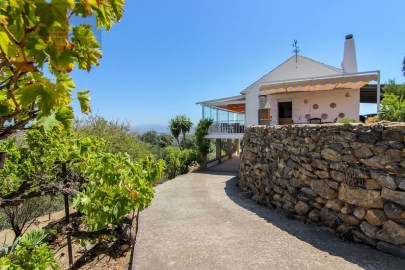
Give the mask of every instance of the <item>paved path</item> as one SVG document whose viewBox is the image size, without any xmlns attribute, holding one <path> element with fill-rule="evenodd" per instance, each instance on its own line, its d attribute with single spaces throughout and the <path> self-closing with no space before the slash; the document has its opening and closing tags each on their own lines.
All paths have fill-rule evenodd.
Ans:
<svg viewBox="0 0 405 270">
<path fill-rule="evenodd" d="M 241 196 L 236 186 L 237 181 L 233 173 L 227 173 L 230 163 L 225 163 L 216 168 L 220 171 L 186 174 L 156 187 L 156 195 L 151 207 L 141 213 L 133 263 L 136 270 L 149 269 L 272 269 L 377 269 L 405 269 L 405 261 L 373 249 L 365 245 L 344 242 L 327 229 L 289 219 L 276 210 L 261 206 Z"/>
</svg>

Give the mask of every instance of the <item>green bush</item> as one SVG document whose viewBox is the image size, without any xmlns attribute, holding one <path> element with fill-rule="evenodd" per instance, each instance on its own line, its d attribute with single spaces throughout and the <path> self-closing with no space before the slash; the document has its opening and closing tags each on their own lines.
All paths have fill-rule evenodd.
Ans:
<svg viewBox="0 0 405 270">
<path fill-rule="evenodd" d="M 0 258 L 0 263 L 1 269 L 22 269 L 26 270 L 59 269 L 59 267 L 54 257 L 54 252 L 43 242 L 46 238 L 47 234 L 42 230 L 34 230 L 24 234 L 19 240 L 15 250 L 8 254 L 4 257 Z"/>
<path fill-rule="evenodd" d="M 166 163 L 166 167 L 165 174 L 168 179 L 172 179 L 179 175 L 183 174 L 188 173 L 190 165 L 197 161 L 198 155 L 198 151 L 191 149 L 181 149 L 178 147 L 173 146 L 169 146 L 164 149 L 164 155 L 163 159 L 164 159 Z"/>
<path fill-rule="evenodd" d="M 345 123 L 343 124 L 348 123 L 356 123 L 360 122 L 354 119 L 348 118 L 343 118 L 341 119 L 340 119 L 336 122 L 339 123 Z"/>
<path fill-rule="evenodd" d="M 75 121 L 74 125 L 74 129 L 80 137 L 94 137 L 98 139 L 103 139 L 105 142 L 105 147 L 107 152 L 115 154 L 121 152 L 126 152 L 135 161 L 150 154 L 149 145 L 141 140 L 136 132 L 132 131 L 129 123 L 124 123 L 117 121 L 109 121 L 100 116 L 96 116 L 92 116 Z"/>
<path fill-rule="evenodd" d="M 209 140 L 205 140 L 204 137 L 208 134 L 208 130 L 211 125 L 212 125 L 213 121 L 212 119 L 203 119 L 201 120 L 200 120 L 197 126 L 195 131 L 196 143 L 197 148 L 200 155 L 199 156 L 199 160 L 202 161 L 211 151 L 211 146 Z"/>
<path fill-rule="evenodd" d="M 404 122 L 405 120 L 405 99 L 404 97 L 394 93 L 386 93 L 383 98 L 381 102 L 380 108 L 381 112 L 381 119 L 389 121 L 398 122 Z"/>
</svg>

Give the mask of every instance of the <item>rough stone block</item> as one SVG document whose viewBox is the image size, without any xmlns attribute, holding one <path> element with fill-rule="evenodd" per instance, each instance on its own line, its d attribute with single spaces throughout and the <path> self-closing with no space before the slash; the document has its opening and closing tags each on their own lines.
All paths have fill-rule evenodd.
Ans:
<svg viewBox="0 0 405 270">
<path fill-rule="evenodd" d="M 319 195 L 327 199 L 331 200 L 337 197 L 337 193 L 334 189 L 330 188 L 328 184 L 324 183 L 326 182 L 322 180 L 313 180 L 311 183 L 311 187 L 314 192 Z"/>
<path fill-rule="evenodd" d="M 382 139 L 386 141 L 394 141 L 403 142 L 404 140 L 404 134 L 401 132 L 396 132 L 389 130 L 384 130 L 382 133 Z"/>
<path fill-rule="evenodd" d="M 377 245 L 377 241 L 368 237 L 361 232 L 356 230 L 354 230 L 352 231 L 353 239 L 354 241 L 364 243 L 375 247 Z"/>
<path fill-rule="evenodd" d="M 297 198 L 290 193 L 289 192 L 285 192 L 283 197 L 282 198 L 283 201 L 288 201 L 294 204 L 297 203 Z"/>
<path fill-rule="evenodd" d="M 333 189 L 336 190 L 338 189 L 339 185 L 336 181 L 327 179 L 326 178 L 325 183 Z"/>
<path fill-rule="evenodd" d="M 328 227 L 335 228 L 340 224 L 340 220 L 336 212 L 333 211 L 326 207 L 323 207 L 320 213 L 321 220 L 324 224 L 328 226 Z"/>
<path fill-rule="evenodd" d="M 324 205 L 328 208 L 332 209 L 336 211 L 341 211 L 342 207 L 343 207 L 343 203 L 338 199 L 333 199 L 335 200 L 331 200 L 327 201 L 326 205 Z"/>
<path fill-rule="evenodd" d="M 365 183 L 365 188 L 371 190 L 378 190 L 382 189 L 382 187 L 378 182 L 377 180 L 373 179 L 366 179 L 364 185 Z"/>
<path fill-rule="evenodd" d="M 311 165 L 316 168 L 318 169 L 327 171 L 329 168 L 329 163 L 327 161 L 318 159 L 315 159 L 312 163 Z"/>
<path fill-rule="evenodd" d="M 309 205 L 306 203 L 302 201 L 297 201 L 299 202 L 295 205 L 294 210 L 297 214 L 302 215 L 303 215 L 307 214 L 310 209 Z"/>
<path fill-rule="evenodd" d="M 367 145 L 362 145 L 362 146 L 354 151 L 354 155 L 359 158 L 368 158 L 373 156 L 374 155 Z"/>
<path fill-rule="evenodd" d="M 311 165 L 306 163 L 302 163 L 301 166 L 305 168 L 305 170 L 312 172 L 313 172 L 313 169 Z"/>
<path fill-rule="evenodd" d="M 315 171 L 315 174 L 320 178 L 325 179 L 330 178 L 330 176 L 329 172 L 322 170 L 317 170 L 319 171 Z"/>
<path fill-rule="evenodd" d="M 395 221 L 388 220 L 384 225 L 382 229 L 377 232 L 376 237 L 378 239 L 396 245 L 400 245 L 405 244 L 405 228 L 402 226 L 394 222 Z"/>
<path fill-rule="evenodd" d="M 308 202 L 313 200 L 313 198 L 311 198 L 303 193 L 302 192 L 297 195 L 297 199 L 301 201 Z"/>
<path fill-rule="evenodd" d="M 346 176 L 345 173 L 339 171 L 335 171 L 333 170 L 329 172 L 331 173 L 330 174 L 333 179 L 339 182 L 344 182 L 346 180 Z"/>
<path fill-rule="evenodd" d="M 298 188 L 303 187 L 305 186 L 305 182 L 301 179 L 294 178 L 290 179 L 290 184 L 293 188 L 294 187 Z"/>
<path fill-rule="evenodd" d="M 360 228 L 365 235 L 370 238 L 375 238 L 377 232 L 379 228 L 372 225 L 365 221 L 364 221 L 360 224 Z"/>
<path fill-rule="evenodd" d="M 281 195 L 276 193 L 276 194 L 273 195 L 272 200 L 275 201 L 280 201 L 281 199 Z"/>
<path fill-rule="evenodd" d="M 341 234 L 345 235 L 350 236 L 352 229 L 353 231 L 356 227 L 355 226 L 344 223 L 340 225 L 336 230 Z"/>
<path fill-rule="evenodd" d="M 384 169 L 386 164 L 385 160 L 375 156 L 367 159 L 360 159 L 361 162 L 366 165 L 373 168 Z"/>
<path fill-rule="evenodd" d="M 400 178 L 402 179 L 397 180 L 398 185 L 398 189 L 399 188 L 403 190 L 405 190 L 405 179 L 404 178 Z"/>
<path fill-rule="evenodd" d="M 315 198 L 315 200 L 317 203 L 324 204 L 328 201 L 327 199 L 320 196 L 319 196 Z"/>
<path fill-rule="evenodd" d="M 346 155 L 341 155 L 341 160 L 348 163 L 354 163 L 358 162 L 358 160 L 354 155 L 350 154 L 344 154 Z"/>
<path fill-rule="evenodd" d="M 320 211 L 316 209 L 314 209 L 310 211 L 308 215 L 308 216 L 311 220 L 318 221 L 319 221 L 320 215 Z"/>
<path fill-rule="evenodd" d="M 304 175 L 312 178 L 316 178 L 318 177 L 314 174 L 308 171 L 302 167 L 299 167 L 298 171 L 299 169 L 299 173 L 300 172 Z"/>
<path fill-rule="evenodd" d="M 326 149 L 321 150 L 321 154 L 324 159 L 334 161 L 340 161 L 341 159 L 339 152 L 338 152 L 334 150 L 329 148 L 324 148 Z"/>
<path fill-rule="evenodd" d="M 384 204 L 384 211 L 387 217 L 392 220 L 398 223 L 405 225 L 405 208 L 393 203 L 389 202 L 388 202 Z"/>
<path fill-rule="evenodd" d="M 395 174 L 395 175 L 404 177 L 405 175 L 405 168 L 403 168 L 399 166 L 394 163 L 390 163 L 386 165 L 385 168 L 386 171 L 391 174 Z"/>
<path fill-rule="evenodd" d="M 365 218 L 370 224 L 376 226 L 380 226 L 384 224 L 387 220 L 387 218 L 384 212 L 384 211 L 376 209 L 371 209 L 369 210 L 368 210 L 366 215 Z"/>
<path fill-rule="evenodd" d="M 352 208 L 348 205 L 346 205 L 342 207 L 341 212 L 344 214 L 352 214 L 353 212 Z"/>
<path fill-rule="evenodd" d="M 388 162 L 400 162 L 402 159 L 402 154 L 401 150 L 395 149 L 390 149 L 385 152 L 385 160 Z"/>
<path fill-rule="evenodd" d="M 353 212 L 353 214 L 356 218 L 361 219 L 363 219 L 364 218 L 366 214 L 366 210 L 365 209 L 360 207 L 356 207 Z"/>
<path fill-rule="evenodd" d="M 405 192 L 399 191 L 395 191 L 385 188 L 383 188 L 381 194 L 382 198 L 399 204 L 405 206 Z"/>
<path fill-rule="evenodd" d="M 330 164 L 330 168 L 331 170 L 335 170 L 345 172 L 348 168 L 349 167 L 347 163 L 343 162 L 331 162 Z"/>
<path fill-rule="evenodd" d="M 303 187 L 302 189 L 301 187 L 301 192 L 302 192 L 307 195 L 314 198 L 318 196 L 317 195 L 311 188 L 307 187 Z"/>
<path fill-rule="evenodd" d="M 371 190 L 366 190 L 358 188 L 350 188 L 347 184 L 342 183 L 339 189 L 339 199 L 347 203 L 358 206 L 366 208 L 383 208 L 383 203 L 380 192 Z"/>
<path fill-rule="evenodd" d="M 355 217 L 351 215 L 347 215 L 342 213 L 339 213 L 338 215 L 341 220 L 345 223 L 352 225 L 357 225 L 359 224 L 359 220 L 355 218 Z"/>
</svg>

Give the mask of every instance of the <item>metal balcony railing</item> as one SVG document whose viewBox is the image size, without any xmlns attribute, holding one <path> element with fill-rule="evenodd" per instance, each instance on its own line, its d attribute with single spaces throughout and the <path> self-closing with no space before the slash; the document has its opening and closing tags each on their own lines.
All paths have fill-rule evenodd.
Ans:
<svg viewBox="0 0 405 270">
<path fill-rule="evenodd" d="M 208 133 L 244 133 L 244 127 L 245 129 L 244 120 L 232 120 L 230 121 L 225 121 L 213 122 L 208 131 Z"/>
</svg>

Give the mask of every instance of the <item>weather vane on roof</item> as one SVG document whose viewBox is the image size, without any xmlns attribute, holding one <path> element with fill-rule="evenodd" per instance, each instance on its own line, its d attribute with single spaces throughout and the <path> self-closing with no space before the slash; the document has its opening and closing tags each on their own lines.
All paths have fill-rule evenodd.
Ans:
<svg viewBox="0 0 405 270">
<path fill-rule="evenodd" d="M 295 53 L 296 59 L 296 64 L 297 62 L 297 56 L 300 51 L 300 50 L 297 44 L 298 43 L 296 39 L 295 38 L 293 45 L 292 43 L 293 48 L 294 48 L 292 53 Z"/>
</svg>

